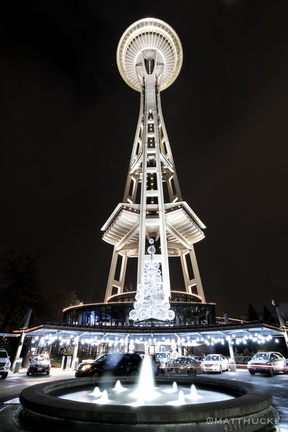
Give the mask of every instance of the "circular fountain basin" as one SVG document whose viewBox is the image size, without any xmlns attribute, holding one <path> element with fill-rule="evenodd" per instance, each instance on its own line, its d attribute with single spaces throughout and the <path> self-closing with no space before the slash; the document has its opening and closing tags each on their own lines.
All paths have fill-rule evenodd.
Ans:
<svg viewBox="0 0 288 432">
<path fill-rule="evenodd" d="M 144 432 L 168 432 L 177 430 L 177 432 L 214 432 L 240 429 L 251 432 L 258 431 L 270 424 L 273 430 L 274 411 L 272 407 L 272 397 L 268 394 L 261 394 L 257 392 L 254 386 L 244 383 L 207 377 L 184 377 L 177 377 L 177 386 L 189 391 L 193 383 L 196 387 L 197 392 L 206 391 L 224 394 L 225 400 L 212 402 L 204 402 L 202 397 L 196 404 L 195 400 L 173 405 L 168 404 L 155 404 L 134 406 L 120 403 L 104 403 L 84 402 L 64 399 L 63 395 L 82 391 L 86 392 L 106 384 L 95 378 L 86 378 L 57 381 L 50 384 L 40 384 L 24 389 L 20 396 L 21 408 L 17 420 L 21 427 L 27 427 L 32 431 L 46 430 L 61 431 L 91 431 L 97 428 L 97 432 L 127 432 L 131 431 Z M 155 381 L 156 388 L 171 388 L 175 377 L 157 377 Z M 129 377 L 121 377 L 121 383 L 124 387 L 131 386 L 131 390 L 135 385 L 135 378 Z M 109 382 L 111 386 L 116 384 L 117 379 L 110 377 Z"/>
<path fill-rule="evenodd" d="M 160 405 L 167 405 L 176 406 L 188 404 L 195 404 L 201 402 L 207 403 L 233 399 L 236 396 L 226 393 L 200 389 L 196 389 L 195 384 L 187 385 L 180 385 L 176 382 L 166 384 L 162 383 L 145 393 L 145 389 L 139 388 L 135 385 L 127 384 L 123 386 L 121 381 L 117 379 L 116 384 L 110 382 L 108 386 L 101 382 L 98 386 L 91 385 L 85 386 L 83 389 L 75 390 L 70 393 L 65 390 L 57 392 L 54 395 L 62 399 L 71 400 L 88 403 L 112 405 L 118 404 L 137 407 L 141 405 L 149 406 L 154 405 L 158 407 Z"/>
</svg>

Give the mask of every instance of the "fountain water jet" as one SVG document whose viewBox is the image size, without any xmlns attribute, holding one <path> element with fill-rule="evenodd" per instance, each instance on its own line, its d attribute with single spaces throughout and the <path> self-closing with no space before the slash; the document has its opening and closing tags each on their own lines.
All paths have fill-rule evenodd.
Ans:
<svg viewBox="0 0 288 432">
<path fill-rule="evenodd" d="M 178 400 L 179 404 L 184 404 L 186 403 L 184 394 L 183 390 L 180 390 L 178 396 Z"/>
<path fill-rule="evenodd" d="M 95 401 L 94 402 L 94 403 L 99 404 L 107 404 L 109 401 L 108 393 L 106 389 L 104 390 L 103 391 L 100 397 L 100 398 Z"/>
<path fill-rule="evenodd" d="M 190 395 L 191 399 L 196 399 L 200 397 L 201 397 L 197 392 L 197 390 L 194 384 L 191 385 Z"/>
<path fill-rule="evenodd" d="M 93 391 L 94 392 L 90 393 L 90 395 L 96 397 L 100 397 L 102 393 L 100 390 L 101 389 L 97 386 L 96 386 Z"/>
<path fill-rule="evenodd" d="M 150 356 L 145 355 L 141 365 L 140 372 L 137 384 L 136 390 L 129 395 L 132 397 L 136 397 L 140 401 L 150 401 L 154 399 L 159 396 L 159 393 L 156 391 L 152 364 Z"/>
<path fill-rule="evenodd" d="M 125 389 L 127 388 L 123 387 L 120 381 L 121 380 L 117 380 L 115 385 L 114 388 L 115 391 L 120 392 L 127 390 Z"/>
<path fill-rule="evenodd" d="M 186 404 L 185 396 L 183 390 L 179 390 L 178 395 L 178 399 L 176 400 L 170 401 L 166 404 L 171 405 L 177 406 L 178 405 L 182 405 Z"/>
<path fill-rule="evenodd" d="M 177 383 L 174 381 L 172 385 L 173 386 L 166 389 L 162 390 L 167 393 L 172 393 L 177 392 L 178 388 Z"/>
</svg>

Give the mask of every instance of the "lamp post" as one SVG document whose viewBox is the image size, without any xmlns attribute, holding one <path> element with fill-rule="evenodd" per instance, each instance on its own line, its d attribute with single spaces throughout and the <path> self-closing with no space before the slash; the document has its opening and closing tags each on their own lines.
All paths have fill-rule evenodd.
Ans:
<svg viewBox="0 0 288 432">
<path fill-rule="evenodd" d="M 28 309 L 28 311 L 24 319 L 23 325 L 21 328 L 21 334 L 16 353 L 15 357 L 11 370 L 15 373 L 19 371 L 18 365 L 21 366 L 20 362 L 17 360 L 19 360 L 25 338 L 25 331 L 28 327 L 29 323 L 31 317 L 32 309 Z M 22 364 L 22 360 L 21 358 L 21 362 Z"/>
</svg>

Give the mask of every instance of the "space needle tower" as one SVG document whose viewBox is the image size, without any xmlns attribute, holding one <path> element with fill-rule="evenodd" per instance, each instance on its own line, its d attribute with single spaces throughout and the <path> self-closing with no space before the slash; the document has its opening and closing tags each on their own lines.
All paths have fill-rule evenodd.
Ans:
<svg viewBox="0 0 288 432">
<path fill-rule="evenodd" d="M 106 291 L 105 302 L 121 302 L 133 299 L 135 306 L 129 317 L 135 320 L 155 318 L 161 320 L 173 319 L 173 313 L 163 316 L 163 307 L 167 311 L 180 296 L 186 302 L 206 303 L 194 249 L 194 244 L 204 238 L 204 225 L 182 197 L 172 153 L 162 113 L 160 93 L 171 85 L 179 75 L 183 59 L 183 53 L 180 40 L 175 31 L 163 21 L 153 18 L 145 18 L 134 23 L 123 34 L 117 47 L 117 64 L 121 77 L 131 88 L 140 93 L 140 110 L 123 198 L 102 228 L 104 241 L 114 246 L 111 264 Z M 127 285 L 127 277 L 130 261 L 137 258 L 137 279 L 133 292 Z M 178 278 L 171 278 L 174 260 L 178 260 Z M 149 308 L 152 304 L 153 312 L 147 312 Z M 171 280 L 178 280 L 173 286 Z"/>
</svg>

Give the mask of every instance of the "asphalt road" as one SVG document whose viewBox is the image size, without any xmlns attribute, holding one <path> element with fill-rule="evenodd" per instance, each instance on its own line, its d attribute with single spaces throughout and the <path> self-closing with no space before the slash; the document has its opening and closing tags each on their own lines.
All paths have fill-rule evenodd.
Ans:
<svg viewBox="0 0 288 432">
<path fill-rule="evenodd" d="M 8 377 L 4 380 L 0 378 L 0 410 L 6 402 L 13 399 L 18 398 L 22 390 L 28 386 L 51 381 L 52 380 L 66 379 L 74 377 L 74 371 L 70 370 L 64 370 L 64 371 L 59 368 L 52 368 L 50 375 L 42 374 L 36 374 L 29 376 L 26 375 L 26 369 L 20 369 L 20 372 L 16 373 L 9 373 Z"/>
<path fill-rule="evenodd" d="M 26 370 L 22 369 L 17 373 L 10 373 L 5 380 L 0 379 L 0 432 L 20 432 L 20 430 L 13 421 L 13 416 L 19 406 L 19 402 L 18 398 L 22 390 L 28 386 L 53 380 L 66 379 L 74 377 L 74 371 L 68 370 L 63 370 L 56 368 L 52 368 L 50 376 L 42 375 L 38 375 L 26 376 Z M 270 377 L 259 375 L 252 376 L 245 370 L 238 369 L 236 372 L 225 372 L 222 374 L 217 374 L 217 378 L 222 379 L 236 380 L 253 384 L 259 388 L 259 391 L 267 391 L 271 393 L 274 401 L 273 405 L 279 414 L 280 420 L 276 430 L 280 432 L 288 432 L 288 375 L 281 374 Z M 209 377 L 209 374 L 204 375 Z M 215 379 L 215 374 L 212 375 Z"/>
<path fill-rule="evenodd" d="M 0 432 L 24 432 L 15 423 L 13 419 L 16 412 L 19 407 L 19 396 L 22 390 L 28 386 L 46 382 L 53 380 L 69 379 L 74 377 L 74 371 L 66 370 L 63 371 L 58 368 L 52 368 L 49 376 L 40 374 L 38 375 L 26 376 L 26 369 L 22 369 L 17 373 L 10 373 L 6 379 L 0 379 Z"/>
<path fill-rule="evenodd" d="M 249 383 L 255 385 L 261 391 L 269 392 L 273 397 L 273 405 L 280 417 L 280 421 L 277 426 L 277 431 L 288 432 L 288 374 L 278 374 L 271 377 L 264 375 L 258 374 L 251 376 L 246 369 L 244 370 L 238 369 L 237 372 L 225 372 L 216 376 L 220 379 L 225 379 L 236 380 Z"/>
</svg>

